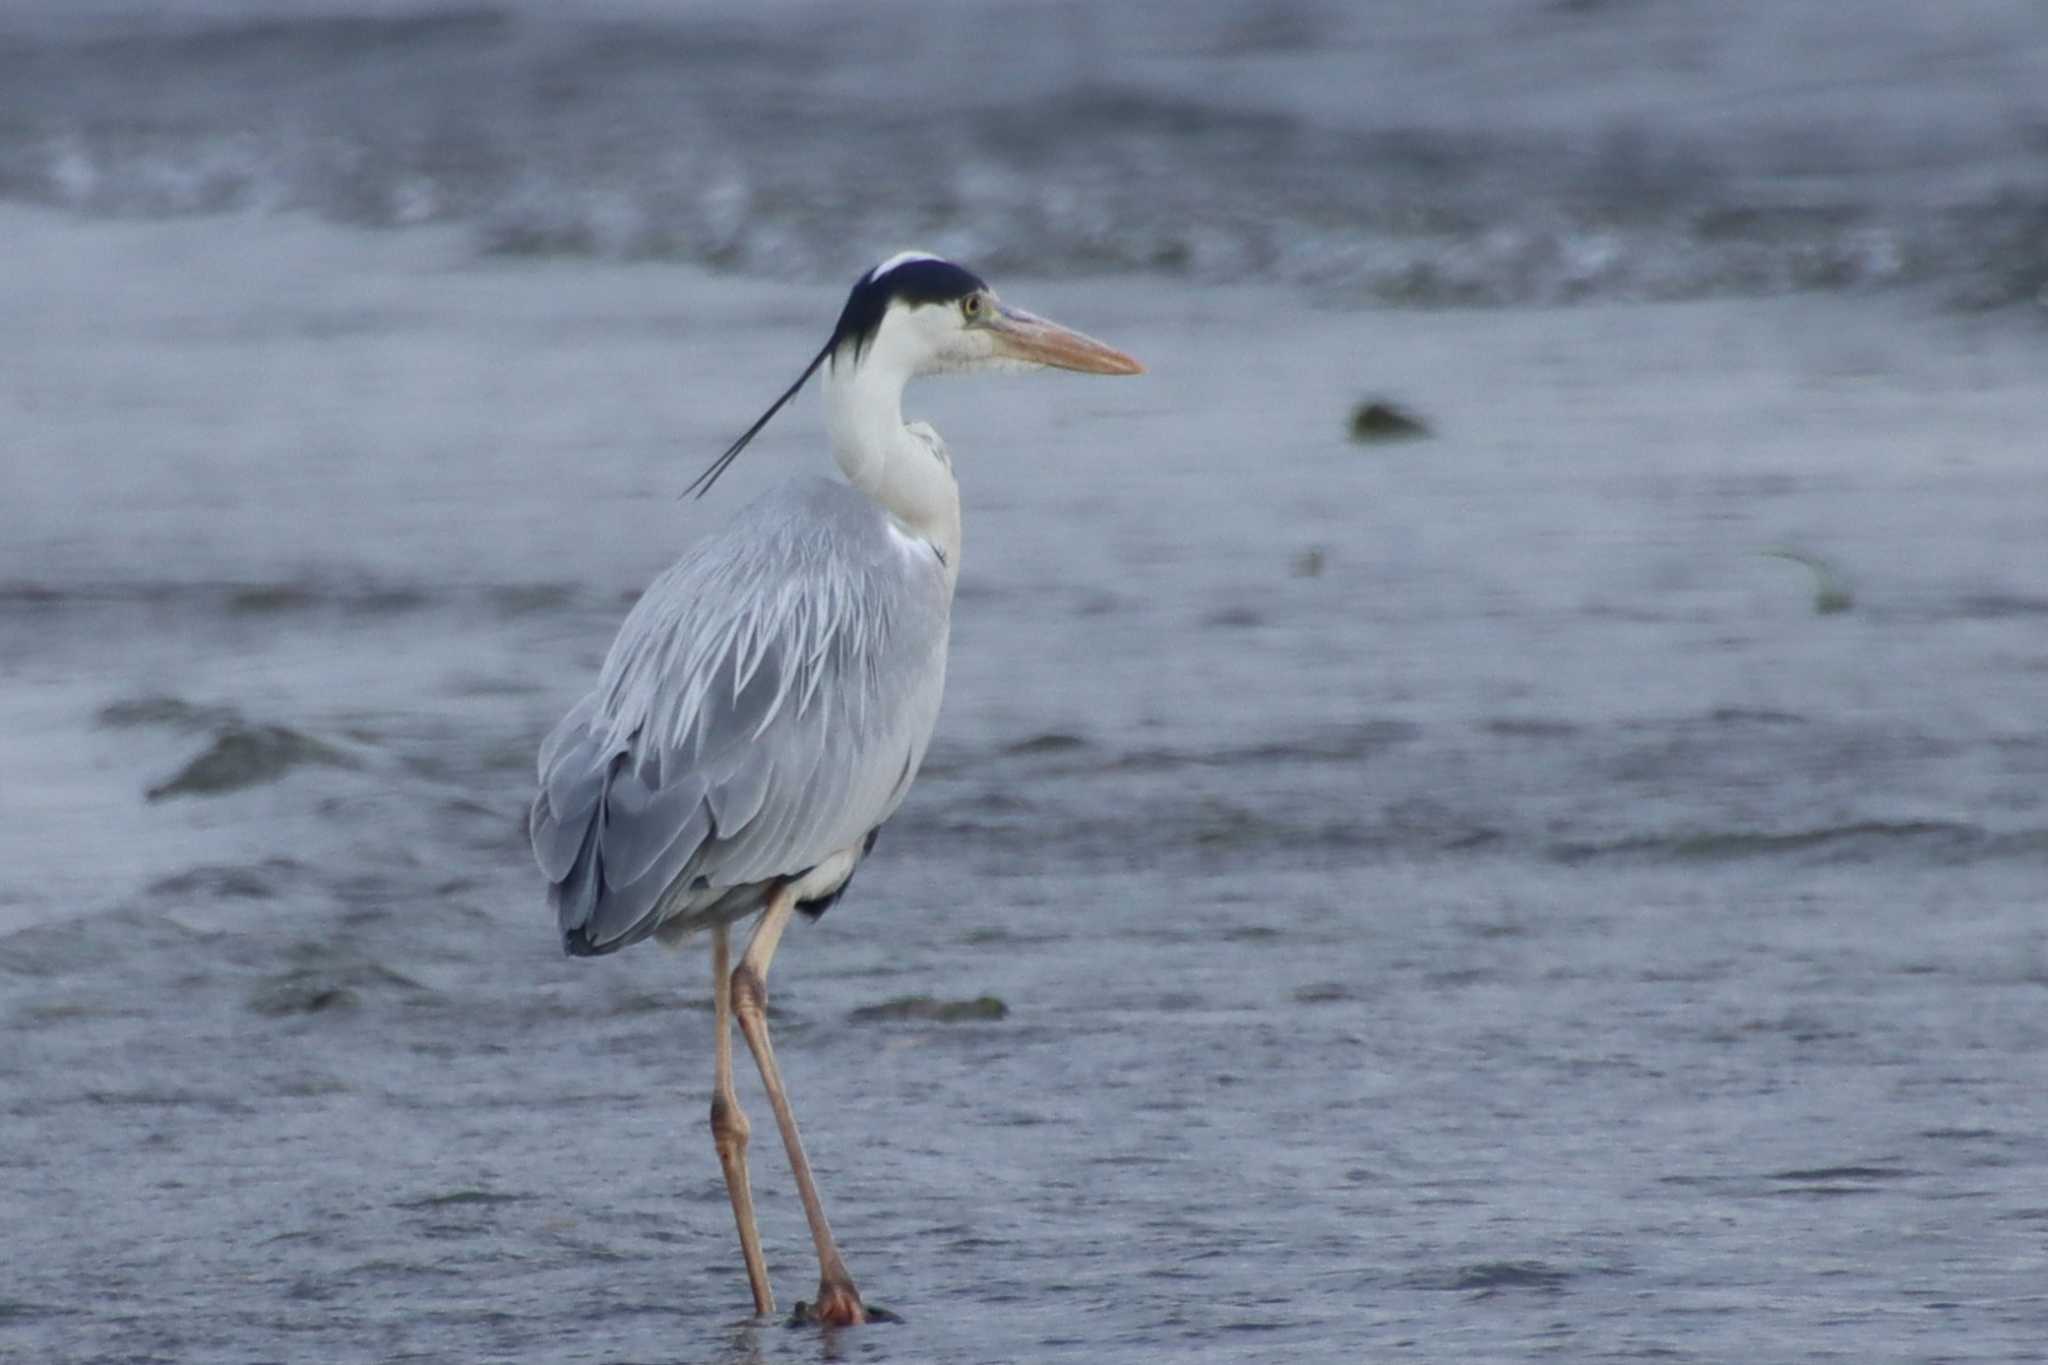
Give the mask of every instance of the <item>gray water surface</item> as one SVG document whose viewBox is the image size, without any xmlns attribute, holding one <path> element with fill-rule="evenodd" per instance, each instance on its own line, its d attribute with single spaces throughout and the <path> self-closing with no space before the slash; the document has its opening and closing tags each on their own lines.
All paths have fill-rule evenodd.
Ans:
<svg viewBox="0 0 2048 1365">
<path fill-rule="evenodd" d="M 893 9 L 868 27 L 805 6 L 550 18 L 536 7 L 176 5 L 148 15 L 51 2 L 0 22 L 0 758 L 0 1357 L 30 1361 L 683 1361 L 2030 1360 L 2048 1352 L 2048 394 L 2031 310 L 1959 317 L 1949 302 L 2026 302 L 2039 286 L 2040 12 L 2030 5 L 1718 6 L 1472 3 L 1365 21 L 1339 5 Z M 706 1118 L 712 1059 L 705 945 L 564 960 L 522 832 L 538 739 L 587 684 L 632 596 L 695 536 L 771 479 L 825 468 L 814 398 L 793 403 L 706 502 L 675 495 L 814 355 L 854 273 L 913 243 L 960 253 L 1011 299 L 1125 346 L 1151 367 L 1142 381 L 1036 376 L 918 385 L 906 405 L 947 434 L 964 487 L 966 538 L 947 705 L 925 772 L 843 903 L 787 938 L 770 985 L 779 1052 L 840 1239 L 863 1290 L 905 1320 L 837 1334 L 753 1320 Z M 771 1121 L 742 1060 L 756 1193 L 781 1304 L 812 1296 L 816 1273 Z M 1360 446 L 1347 419 L 1372 397 L 1416 412 L 1429 437 Z M 980 1005 L 961 1020 L 892 1017 L 917 996 Z"/>
</svg>

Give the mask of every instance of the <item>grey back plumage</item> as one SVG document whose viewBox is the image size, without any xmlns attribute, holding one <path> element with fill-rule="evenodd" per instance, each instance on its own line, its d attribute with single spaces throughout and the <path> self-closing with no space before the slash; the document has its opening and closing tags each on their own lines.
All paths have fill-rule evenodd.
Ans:
<svg viewBox="0 0 2048 1365">
<path fill-rule="evenodd" d="M 883 509 L 843 482 L 806 478 L 769 492 L 699 544 L 653 583 L 622 624 L 594 691 L 573 707 L 542 746 L 529 832 L 571 952 L 610 952 L 662 928 L 666 934 L 739 918 L 759 907 L 764 889 L 862 843 L 899 805 L 924 756 L 943 690 L 951 585 L 934 549 L 899 530 Z"/>
</svg>

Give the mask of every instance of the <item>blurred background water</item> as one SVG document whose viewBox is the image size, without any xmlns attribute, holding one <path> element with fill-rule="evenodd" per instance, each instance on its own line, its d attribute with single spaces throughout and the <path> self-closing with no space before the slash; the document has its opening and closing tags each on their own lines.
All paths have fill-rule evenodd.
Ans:
<svg viewBox="0 0 2048 1365">
<path fill-rule="evenodd" d="M 12 7 L 0 53 L 0 196 L 104 217 L 296 211 L 355 226 L 462 223 L 479 252 L 660 258 L 778 277 L 841 281 L 849 243 L 917 239 L 1001 273 L 1139 271 L 1196 281 L 1279 281 L 1316 286 L 1343 302 L 1498 303 L 1935 283 L 1974 305 L 2037 301 L 2048 280 L 2048 98 L 2039 75 L 2048 61 L 2039 7 L 2024 0 L 1877 0 L 1852 7 L 1745 0 L 1705 7 L 1632 0 L 1463 0 L 1449 5 L 1347 5 L 1316 0 L 1136 5 L 1023 4 L 477 5 L 196 0 L 160 6 L 27 0 Z"/>
<path fill-rule="evenodd" d="M 2038 5 L 1475 0 L 1457 4 L 451 5 L 24 1 L 0 22 L 0 975 L 0 1354 L 35 1360 L 512 1359 L 2039 1359 L 2048 1349 L 2048 485 L 2041 292 L 2048 278 L 2048 19 Z M 968 530 L 947 709 L 924 776 L 844 904 L 791 939 L 773 981 L 783 1060 L 854 1273 L 908 1321 L 839 1337 L 751 1322 L 708 1132 L 708 971 L 700 949 L 563 961 L 521 831 L 537 739 L 585 685 L 632 596 L 694 536 L 774 477 L 823 467 L 815 409 L 799 401 L 705 504 L 674 495 L 801 368 L 861 268 L 908 244 L 955 254 L 1016 300 L 1131 349 L 1153 372 L 1127 384 L 1035 377 L 914 388 L 960 467 Z M 804 1233 L 776 1146 L 752 1101 L 768 1254 L 785 1304 L 811 1291 Z M 1347 421 L 1366 398 L 1417 414 L 1420 437 L 1357 442 Z M 1002 1002 L 929 1018 L 915 998 Z"/>
</svg>

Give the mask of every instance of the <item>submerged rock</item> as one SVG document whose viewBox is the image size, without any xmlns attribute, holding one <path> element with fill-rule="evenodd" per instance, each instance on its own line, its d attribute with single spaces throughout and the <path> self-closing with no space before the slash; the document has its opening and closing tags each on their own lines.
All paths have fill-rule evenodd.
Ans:
<svg viewBox="0 0 2048 1365">
<path fill-rule="evenodd" d="M 1368 400 L 1355 407 L 1351 415 L 1349 429 L 1351 440 L 1362 443 L 1421 438 L 1432 434 L 1422 419 L 1386 400 Z"/>
<path fill-rule="evenodd" d="M 227 610 L 232 613 L 256 614 L 305 610 L 317 604 L 317 596 L 304 584 L 278 583 L 249 585 L 234 590 L 227 599 Z"/>
<path fill-rule="evenodd" d="M 345 753 L 311 737 L 283 726 L 231 724 L 221 729 L 210 746 L 169 780 L 146 791 L 150 801 L 185 795 L 217 795 L 276 780 L 294 768 L 310 764 L 338 767 L 356 766 Z"/>
<path fill-rule="evenodd" d="M 391 1207 L 412 1211 L 425 1211 L 463 1206 L 491 1206 L 525 1201 L 529 1196 L 472 1187 L 467 1187 L 396 1202 Z"/>
<path fill-rule="evenodd" d="M 207 901 L 238 899 L 271 899 L 279 894 L 277 876 L 300 871 L 299 864 L 290 859 L 274 858 L 261 863 L 245 865 L 223 864 L 200 865 L 156 880 L 146 889 L 152 898 L 183 898 Z"/>
<path fill-rule="evenodd" d="M 1855 604 L 1853 592 L 1834 566 L 1817 556 L 1795 549 L 1779 547 L 1763 551 L 1767 557 L 1776 558 L 1799 564 L 1808 569 L 1813 578 L 1813 608 L 1816 615 L 1838 614 L 1851 610 Z"/>
<path fill-rule="evenodd" d="M 966 1000 L 946 1001 L 920 995 L 899 997 L 874 1005 L 856 1008 L 849 1016 L 854 1022 L 904 1021 L 955 1022 L 1000 1020 L 1007 1017 L 1008 1006 L 998 998 L 986 995 Z"/>
<path fill-rule="evenodd" d="M 1256 609 L 1249 606 L 1239 605 L 1219 608 L 1211 611 L 1203 617 L 1203 625 L 1211 627 L 1234 629 L 1252 628 L 1264 624 L 1266 617 Z"/>
<path fill-rule="evenodd" d="M 248 1002 L 250 1010 L 260 1015 L 272 1017 L 320 1013 L 335 1010 L 353 1010 L 361 1004 L 358 992 L 330 976 L 320 973 L 295 973 L 266 984 L 252 994 Z"/>
<path fill-rule="evenodd" d="M 1088 747 L 1088 741 L 1077 735 L 1061 732 L 1048 732 L 1006 745 L 1003 751 L 1006 755 L 1025 756 L 1067 752 Z"/>
<path fill-rule="evenodd" d="M 389 996 L 395 992 L 418 998 L 428 990 L 417 981 L 378 962 L 332 944 L 308 943 L 295 946 L 290 953 L 296 965 L 261 982 L 247 999 L 249 1009 L 262 1016 L 277 1017 L 351 1011 L 363 1004 L 367 994 Z"/>
</svg>

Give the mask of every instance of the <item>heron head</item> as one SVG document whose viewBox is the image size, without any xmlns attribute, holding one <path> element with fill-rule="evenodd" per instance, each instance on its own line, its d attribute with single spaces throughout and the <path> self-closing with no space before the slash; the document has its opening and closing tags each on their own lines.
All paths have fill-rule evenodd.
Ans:
<svg viewBox="0 0 2048 1365">
<path fill-rule="evenodd" d="M 1100 374 L 1131 375 L 1143 373 L 1143 366 L 1129 355 L 1085 335 L 1001 302 L 985 282 L 964 268 L 929 253 L 906 251 L 889 258 L 862 275 L 852 288 L 830 339 L 795 382 L 684 491 L 701 497 L 762 428 L 826 364 L 832 381 L 849 381 L 869 393 L 889 392 L 891 409 L 907 380 L 921 375 L 982 370 L 1047 367 Z"/>
<path fill-rule="evenodd" d="M 999 369 L 1051 367 L 1083 372 L 1122 375 L 1143 373 L 1143 366 L 1127 354 L 1078 332 L 1003 303 L 985 281 L 963 267 L 925 252 L 902 252 L 877 265 L 854 283 L 827 348 L 833 365 L 875 366 L 900 373 L 904 379 L 920 375 Z"/>
</svg>

